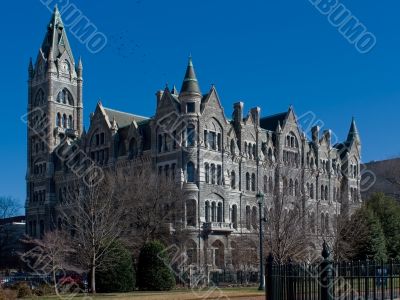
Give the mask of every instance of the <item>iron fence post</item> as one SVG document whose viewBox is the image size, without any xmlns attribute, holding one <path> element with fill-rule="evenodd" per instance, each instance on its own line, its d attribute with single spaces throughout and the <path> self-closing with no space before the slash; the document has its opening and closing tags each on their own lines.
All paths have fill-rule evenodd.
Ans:
<svg viewBox="0 0 400 300">
<path fill-rule="evenodd" d="M 266 298 L 268 300 L 275 300 L 274 290 L 273 281 L 273 276 L 274 276 L 273 272 L 274 268 L 273 270 L 274 259 L 272 253 L 269 253 L 267 260 L 266 267 L 266 294 L 265 292 Z"/>
<path fill-rule="evenodd" d="M 330 253 L 329 248 L 325 240 L 323 244 L 322 256 L 324 259 L 320 265 L 321 271 L 320 277 L 321 293 L 321 300 L 333 300 L 332 288 L 333 282 L 333 275 L 332 262 L 330 259 Z"/>
</svg>

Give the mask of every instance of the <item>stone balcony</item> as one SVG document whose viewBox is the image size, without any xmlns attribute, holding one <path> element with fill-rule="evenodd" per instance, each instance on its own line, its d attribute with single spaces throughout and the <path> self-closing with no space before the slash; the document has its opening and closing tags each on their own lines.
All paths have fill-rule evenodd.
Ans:
<svg viewBox="0 0 400 300">
<path fill-rule="evenodd" d="M 205 222 L 203 225 L 203 229 L 208 232 L 222 232 L 229 233 L 234 231 L 234 229 L 232 223 L 220 222 Z"/>
</svg>

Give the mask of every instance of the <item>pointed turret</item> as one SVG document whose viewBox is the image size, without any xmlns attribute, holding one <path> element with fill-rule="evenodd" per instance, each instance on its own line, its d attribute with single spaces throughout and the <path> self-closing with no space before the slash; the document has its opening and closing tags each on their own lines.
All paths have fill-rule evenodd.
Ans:
<svg viewBox="0 0 400 300">
<path fill-rule="evenodd" d="M 189 59 L 188 64 L 185 75 L 180 94 L 183 95 L 187 94 L 192 95 L 194 94 L 201 95 L 200 87 L 199 86 L 192 60 L 192 58 L 190 55 Z"/>
<path fill-rule="evenodd" d="M 355 140 L 360 141 L 360 139 L 358 131 L 354 117 L 352 119 L 351 125 L 347 138 L 347 142 L 349 142 L 349 143 Z"/>
<path fill-rule="evenodd" d="M 77 74 L 78 78 L 82 78 L 82 76 L 83 66 L 82 61 L 80 56 L 77 69 Z"/>
</svg>

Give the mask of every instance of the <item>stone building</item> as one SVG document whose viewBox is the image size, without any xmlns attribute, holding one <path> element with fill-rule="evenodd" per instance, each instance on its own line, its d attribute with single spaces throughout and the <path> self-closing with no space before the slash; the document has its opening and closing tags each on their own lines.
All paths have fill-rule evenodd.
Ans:
<svg viewBox="0 0 400 300">
<path fill-rule="evenodd" d="M 46 122 L 45 135 L 34 126 L 28 126 L 26 229 L 29 235 L 38 237 L 52 228 L 56 204 L 62 197 L 73 175 L 68 168 L 60 163 L 56 154 L 60 145 L 76 145 L 100 167 L 114 165 L 140 157 L 149 159 L 157 171 L 172 176 L 186 193 L 185 214 L 182 222 L 193 237 L 185 243 L 193 265 L 202 266 L 206 265 L 216 270 L 225 268 L 232 264 L 233 237 L 242 234 L 257 234 L 258 208 L 256 193 L 261 190 L 264 194 L 267 212 L 276 194 L 286 193 L 289 199 L 306 203 L 311 209 L 307 212 L 314 228 L 310 234 L 321 235 L 331 232 L 333 221 L 338 214 L 348 212 L 361 201 L 360 192 L 360 162 L 361 144 L 356 125 L 352 120 L 348 138 L 342 143 L 331 145 L 331 131 L 314 126 L 311 131 L 311 139 L 300 129 L 297 118 L 292 107 L 281 113 L 264 117 L 259 107 L 251 108 L 247 114 L 241 101 L 234 104 L 232 118 L 227 118 L 215 86 L 203 93 L 197 80 L 193 63 L 190 57 L 180 92 L 176 88 L 160 90 L 156 94 L 157 108 L 153 117 L 145 117 L 108 108 L 99 103 L 90 117 L 90 126 L 86 132 L 83 128 L 83 72 L 82 61 L 75 62 L 59 11 L 55 9 L 35 63 L 30 62 L 29 68 L 27 121 L 36 124 Z"/>
</svg>

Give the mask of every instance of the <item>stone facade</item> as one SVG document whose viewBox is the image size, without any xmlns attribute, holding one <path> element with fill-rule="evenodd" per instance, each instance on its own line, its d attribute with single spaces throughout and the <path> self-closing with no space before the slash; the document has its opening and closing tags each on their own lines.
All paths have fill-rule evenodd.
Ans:
<svg viewBox="0 0 400 300">
<path fill-rule="evenodd" d="M 190 250 L 192 263 L 199 266 L 206 265 L 214 269 L 222 269 L 231 265 L 232 238 L 241 234 L 257 235 L 258 218 L 257 191 L 264 192 L 266 209 L 271 207 L 275 195 L 285 192 L 292 201 L 301 201 L 310 207 L 309 216 L 316 228 L 311 234 L 318 236 L 334 231 L 331 227 L 336 216 L 341 213 L 348 213 L 360 203 L 360 164 L 361 142 L 353 119 L 348 136 L 343 143 L 331 145 L 331 132 L 327 130 L 321 133 L 317 126 L 313 127 L 310 141 L 300 127 L 292 106 L 285 112 L 263 118 L 259 107 L 252 108 L 247 115 L 244 111 L 244 103 L 234 103 L 232 119 L 227 118 L 214 85 L 206 94 L 201 93 L 191 57 L 188 64 L 181 90 L 166 88 L 156 93 L 157 108 L 154 116 L 149 118 L 105 108 L 100 102 L 91 116 L 88 131 L 83 130 L 82 62 L 75 63 L 59 12 L 55 10 L 35 64 L 29 64 L 28 103 L 28 153 L 26 214 L 27 234 L 38 237 L 55 226 L 55 206 L 62 197 L 74 175 L 58 158 L 57 151 L 60 147 L 76 145 L 100 167 L 125 164 L 138 159 L 150 160 L 157 171 L 172 176 L 186 193 L 185 214 L 181 222 L 192 237 L 185 245 Z M 40 134 L 33 124 L 41 120 L 47 122 L 45 134 Z"/>
</svg>

